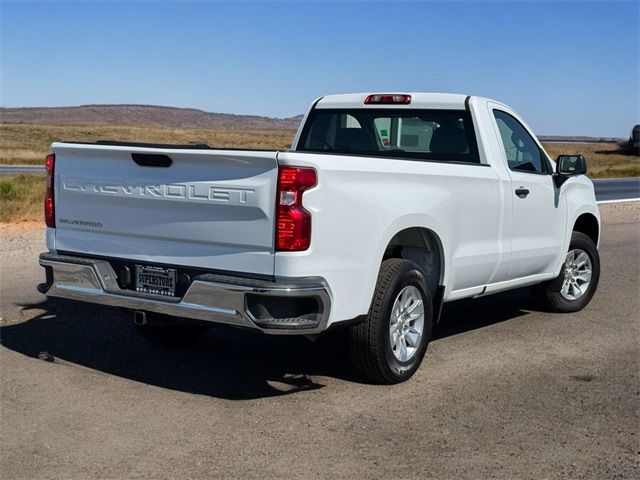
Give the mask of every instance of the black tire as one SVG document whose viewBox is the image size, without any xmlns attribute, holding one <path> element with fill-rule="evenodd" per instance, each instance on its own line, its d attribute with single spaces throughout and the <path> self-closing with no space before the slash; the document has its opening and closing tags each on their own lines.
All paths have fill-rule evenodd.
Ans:
<svg viewBox="0 0 640 480">
<path fill-rule="evenodd" d="M 167 316 L 147 313 L 147 317 L 152 323 L 140 325 L 135 325 L 138 332 L 144 339 L 151 343 L 168 347 L 175 347 L 188 345 L 193 343 L 199 339 L 206 331 L 206 327 L 202 325 L 181 324 Z"/>
<path fill-rule="evenodd" d="M 416 264 L 408 260 L 394 258 L 383 261 L 379 274 L 371 306 L 365 321 L 350 328 L 349 336 L 351 357 L 355 370 L 366 379 L 376 384 L 394 384 L 408 380 L 418 369 L 422 361 L 431 337 L 433 313 L 432 301 L 424 275 Z M 422 336 L 414 354 L 408 361 L 402 362 L 394 356 L 390 342 L 390 323 L 392 307 L 401 290 L 410 285 L 416 287 L 422 296 L 424 308 L 424 323 Z"/>
<path fill-rule="evenodd" d="M 588 304 L 595 293 L 598 284 L 600 273 L 600 262 L 598 250 L 593 240 L 583 233 L 573 231 L 569 248 L 569 252 L 576 249 L 584 251 L 588 256 L 591 262 L 591 279 L 587 291 L 577 298 L 573 300 L 567 299 L 560 293 L 563 286 L 566 268 L 564 264 L 558 277 L 550 281 L 539 284 L 532 287 L 533 293 L 537 303 L 545 310 L 558 313 L 569 313 L 579 311 Z"/>
</svg>

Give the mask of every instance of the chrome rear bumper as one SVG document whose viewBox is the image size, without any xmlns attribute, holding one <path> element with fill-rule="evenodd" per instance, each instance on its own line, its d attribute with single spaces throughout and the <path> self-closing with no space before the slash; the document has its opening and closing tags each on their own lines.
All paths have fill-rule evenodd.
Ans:
<svg viewBox="0 0 640 480">
<path fill-rule="evenodd" d="M 318 278 L 282 279 L 273 282 L 212 274 L 196 275 L 182 298 L 176 298 L 142 293 L 120 288 L 115 272 L 108 261 L 48 253 L 42 253 L 39 262 L 47 271 L 47 283 L 42 290 L 47 296 L 64 298 L 105 305 L 122 307 L 134 310 L 160 313 L 173 316 L 253 328 L 272 334 L 318 334 L 326 328 L 331 304 L 328 288 L 323 280 Z M 291 304 L 298 302 L 304 311 L 303 315 L 283 317 L 270 314 L 274 311 L 286 312 L 292 309 L 281 308 L 283 302 Z"/>
</svg>

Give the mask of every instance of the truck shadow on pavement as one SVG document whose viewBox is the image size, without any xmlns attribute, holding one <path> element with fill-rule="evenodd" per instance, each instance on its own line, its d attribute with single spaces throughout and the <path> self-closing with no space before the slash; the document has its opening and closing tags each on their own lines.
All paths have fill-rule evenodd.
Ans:
<svg viewBox="0 0 640 480">
<path fill-rule="evenodd" d="M 58 299 L 47 299 L 42 302 L 18 307 L 35 314 L 33 318 L 21 323 L 0 327 L 0 342 L 4 347 L 28 356 L 70 367 L 81 366 L 142 383 L 184 392 L 235 400 L 252 399 L 290 394 L 324 387 L 318 376 L 331 377 L 352 382 L 361 382 L 350 366 L 345 331 L 335 331 L 313 342 L 303 337 L 270 336 L 251 331 L 222 326 L 214 326 L 197 342 L 187 347 L 171 348 L 152 345 L 138 335 L 130 318 L 118 309 Z M 435 327 L 434 341 L 526 315 L 534 309 L 528 292 L 525 288 L 476 300 L 463 300 L 445 305 L 441 322 Z"/>
</svg>

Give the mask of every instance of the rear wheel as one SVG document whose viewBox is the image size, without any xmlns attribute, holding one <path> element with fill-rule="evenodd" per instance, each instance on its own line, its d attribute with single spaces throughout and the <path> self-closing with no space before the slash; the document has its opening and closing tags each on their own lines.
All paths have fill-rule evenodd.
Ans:
<svg viewBox="0 0 640 480">
<path fill-rule="evenodd" d="M 384 261 L 380 270 L 372 303 L 365 321 L 350 328 L 350 352 L 355 369 L 363 376 L 374 383 L 387 384 L 399 383 L 410 378 L 419 367 L 425 354 L 432 330 L 432 302 L 424 276 L 416 264 L 407 260 L 393 258 Z"/>
<path fill-rule="evenodd" d="M 587 236 L 579 232 L 573 232 L 569 249 L 559 276 L 551 281 L 533 286 L 534 295 L 539 304 L 549 311 L 563 313 L 579 311 L 587 305 L 595 293 L 598 284 L 600 273 L 600 264 L 599 255 L 595 243 Z"/>
</svg>

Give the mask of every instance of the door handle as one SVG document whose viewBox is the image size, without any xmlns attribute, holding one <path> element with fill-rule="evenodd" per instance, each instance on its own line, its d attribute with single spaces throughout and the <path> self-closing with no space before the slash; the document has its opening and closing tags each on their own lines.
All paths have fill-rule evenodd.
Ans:
<svg viewBox="0 0 640 480">
<path fill-rule="evenodd" d="M 520 187 L 515 190 L 515 194 L 520 198 L 526 198 L 530 192 L 529 189 L 527 189 L 523 187 Z"/>
</svg>

